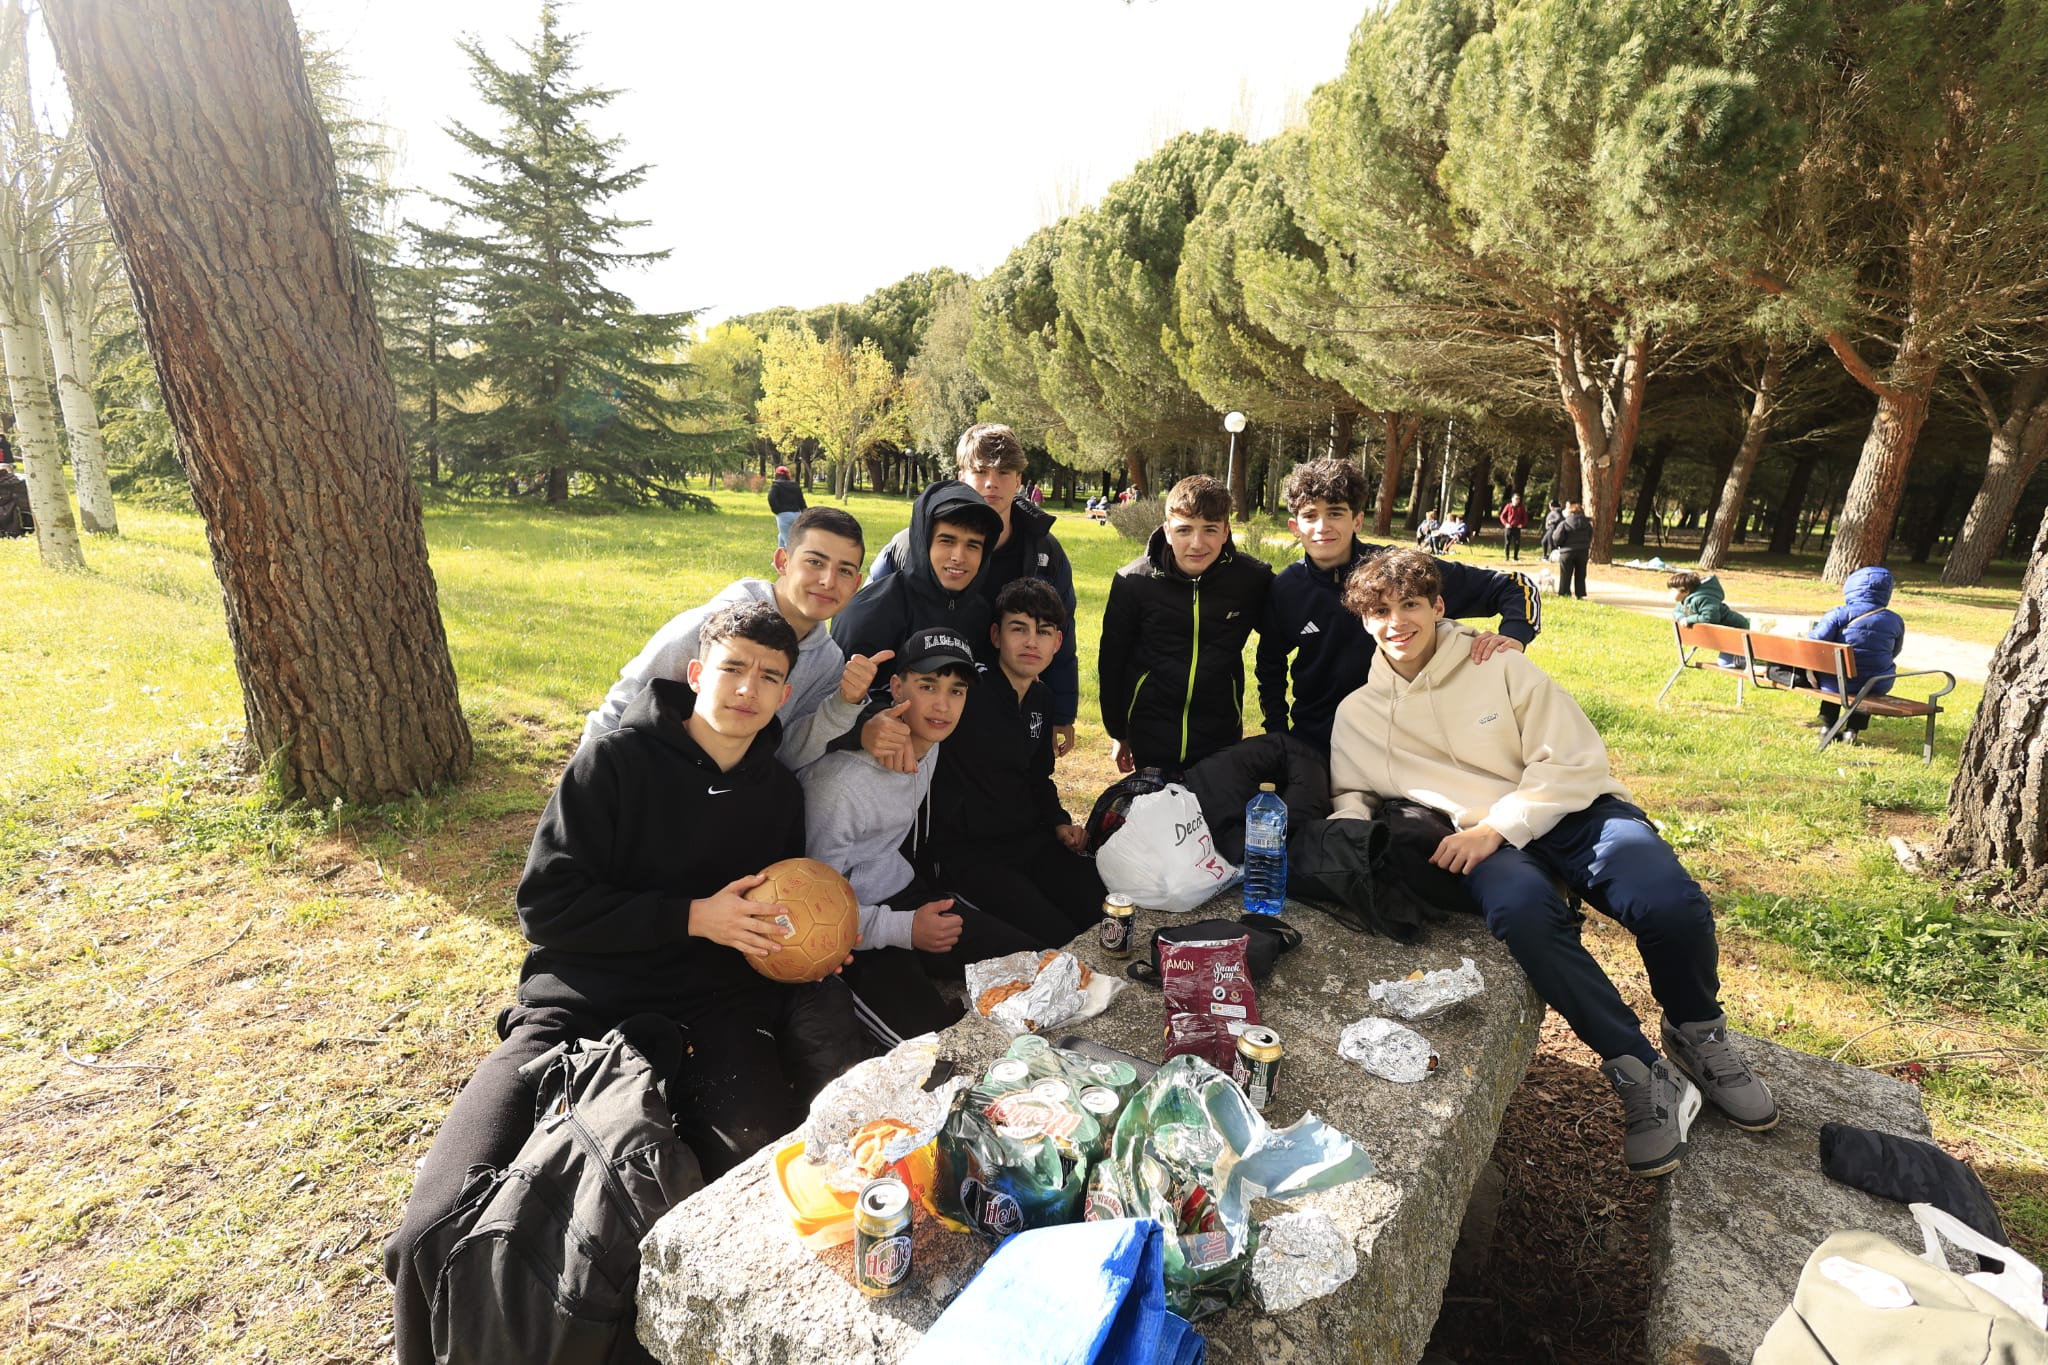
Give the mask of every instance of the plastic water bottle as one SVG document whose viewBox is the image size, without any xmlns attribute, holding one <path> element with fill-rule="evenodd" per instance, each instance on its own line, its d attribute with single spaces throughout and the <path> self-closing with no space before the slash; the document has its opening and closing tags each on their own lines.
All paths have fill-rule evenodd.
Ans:
<svg viewBox="0 0 2048 1365">
<path fill-rule="evenodd" d="M 1278 915 L 1283 911 L 1287 883 L 1288 863 L 1286 848 L 1288 820 L 1287 809 L 1272 783 L 1262 783 L 1258 793 L 1247 803 L 1245 823 L 1245 858 L 1243 870 L 1243 905 L 1247 913 Z"/>
</svg>

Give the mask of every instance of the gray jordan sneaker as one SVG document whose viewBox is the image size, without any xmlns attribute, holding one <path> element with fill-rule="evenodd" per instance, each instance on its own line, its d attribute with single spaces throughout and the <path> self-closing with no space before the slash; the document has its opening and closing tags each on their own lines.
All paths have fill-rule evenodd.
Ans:
<svg viewBox="0 0 2048 1365">
<path fill-rule="evenodd" d="M 1698 1085 L 1705 1095 L 1733 1124 L 1749 1131 L 1765 1131 L 1777 1125 L 1781 1115 L 1765 1083 L 1752 1072 L 1728 1039 L 1725 1015 L 1710 1020 L 1675 1025 L 1666 1017 L 1661 1024 L 1661 1036 L 1666 1055 Z"/>
<path fill-rule="evenodd" d="M 1701 1107 L 1701 1092 L 1663 1058 L 1649 1067 L 1633 1056 L 1626 1055 L 1604 1062 L 1601 1070 L 1623 1099 L 1625 1124 L 1624 1155 L 1630 1172 L 1649 1178 L 1666 1174 L 1677 1168 L 1684 1153 L 1688 1132 Z"/>
</svg>

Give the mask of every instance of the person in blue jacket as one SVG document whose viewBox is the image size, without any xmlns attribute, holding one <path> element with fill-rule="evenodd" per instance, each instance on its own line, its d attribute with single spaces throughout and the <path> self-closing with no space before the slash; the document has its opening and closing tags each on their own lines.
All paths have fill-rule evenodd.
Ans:
<svg viewBox="0 0 2048 1365">
<path fill-rule="evenodd" d="M 1880 565 L 1856 569 L 1844 583 L 1845 604 L 1830 610 L 1811 629 L 1808 638 L 1850 645 L 1854 655 L 1856 677 L 1851 679 L 1851 688 L 1860 689 L 1863 681 L 1876 676 L 1880 679 L 1870 690 L 1872 696 L 1887 694 L 1894 685 L 1888 675 L 1894 673 L 1905 634 L 1904 620 L 1888 606 L 1896 587 L 1892 574 Z M 1817 725 L 1831 728 L 1840 717 L 1840 704 L 1834 701 L 1820 702 Z M 1859 712 L 1850 714 L 1844 732 L 1854 736 L 1868 727 L 1869 717 Z M 1837 692 L 1836 680 L 1831 676 L 1815 674 L 1816 683 L 1825 691 Z"/>
<path fill-rule="evenodd" d="M 1062 647 L 1042 676 L 1054 702 L 1052 716 L 1055 756 L 1065 756 L 1074 746 L 1079 697 L 1075 618 L 1076 598 L 1070 561 L 1052 529 L 1057 519 L 1020 494 L 1028 461 L 1023 447 L 1011 427 L 983 422 L 964 431 L 956 447 L 957 480 L 973 489 L 1002 520 L 1000 533 L 985 553 L 989 568 L 980 581 L 980 591 L 992 610 L 995 597 L 1009 583 L 1029 577 L 1049 582 L 1058 593 L 1066 611 Z M 870 566 L 870 583 L 882 581 L 904 565 L 909 541 L 907 531 L 891 539 Z M 994 653 L 982 650 L 979 633 L 971 635 L 983 668 L 995 667 Z"/>
<path fill-rule="evenodd" d="M 1298 465 L 1282 487 L 1291 529 L 1303 546 L 1304 557 L 1278 573 L 1272 581 L 1254 668 L 1266 731 L 1291 733 L 1327 756 L 1337 703 L 1365 683 L 1375 646 L 1357 618 L 1341 602 L 1346 583 L 1357 565 L 1391 547 L 1359 541 L 1369 494 L 1364 473 L 1350 461 L 1325 458 Z M 1499 618 L 1499 633 L 1480 633 L 1473 645 L 1474 662 L 1482 662 L 1501 648 L 1524 649 L 1541 631 L 1541 595 L 1531 580 L 1519 573 L 1500 573 L 1438 557 L 1447 615 L 1454 619 Z"/>
</svg>

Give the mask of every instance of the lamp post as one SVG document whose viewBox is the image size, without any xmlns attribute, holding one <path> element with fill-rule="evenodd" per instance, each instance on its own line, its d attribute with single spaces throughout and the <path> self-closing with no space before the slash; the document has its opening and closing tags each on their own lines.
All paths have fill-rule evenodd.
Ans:
<svg viewBox="0 0 2048 1365">
<path fill-rule="evenodd" d="M 1237 482 L 1237 439 L 1246 426 L 1246 416 L 1240 411 L 1231 411 L 1224 416 L 1223 426 L 1229 434 L 1229 453 L 1226 474 L 1226 487 L 1235 502 L 1238 498 L 1239 490 Z M 1246 515 L 1246 509 L 1238 506 L 1235 510 L 1238 515 Z"/>
</svg>

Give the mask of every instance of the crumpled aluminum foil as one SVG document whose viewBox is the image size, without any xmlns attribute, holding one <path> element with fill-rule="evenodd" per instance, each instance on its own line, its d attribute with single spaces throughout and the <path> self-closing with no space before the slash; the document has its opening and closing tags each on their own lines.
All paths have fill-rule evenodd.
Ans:
<svg viewBox="0 0 2048 1365">
<path fill-rule="evenodd" d="M 1029 981 L 1028 988 L 997 1003 L 987 1015 L 1014 1035 L 1054 1027 L 1080 1015 L 1089 1004 L 1080 984 L 1081 962 L 1069 953 L 1057 952 L 1041 971 L 1039 965 L 1044 953 L 1025 951 L 971 964 L 964 968 L 967 1000 L 979 1010 L 978 1002 L 985 992 L 1011 982 Z"/>
<path fill-rule="evenodd" d="M 954 1096 L 969 1083 L 966 1077 L 955 1077 L 929 1093 L 921 1088 L 940 1056 L 936 1035 L 926 1034 L 901 1043 L 882 1057 L 865 1060 L 827 1084 L 814 1099 L 801 1133 L 807 1159 L 826 1167 L 826 1183 L 838 1191 L 858 1191 L 872 1176 L 856 1166 L 851 1141 L 861 1128 L 879 1119 L 892 1120 L 910 1129 L 884 1146 L 883 1157 L 892 1164 L 935 1139 L 946 1118 Z"/>
<path fill-rule="evenodd" d="M 1462 959 L 1459 968 L 1433 970 L 1418 978 L 1375 982 L 1368 987 L 1370 999 L 1384 1004 L 1405 1019 L 1416 1020 L 1425 1018 L 1480 993 L 1485 984 L 1474 961 L 1468 957 Z"/>
<path fill-rule="evenodd" d="M 1438 1063 L 1438 1055 L 1421 1035 L 1403 1025 L 1378 1017 L 1367 1017 L 1347 1026 L 1340 1037 L 1338 1049 L 1340 1056 L 1357 1063 L 1370 1073 L 1395 1082 L 1410 1083 L 1425 1080 Z"/>
<path fill-rule="evenodd" d="M 1312 1208 L 1285 1213 L 1260 1223 L 1258 1243 L 1249 1272 L 1258 1304 L 1267 1313 L 1285 1312 L 1333 1291 L 1357 1274 L 1358 1264 L 1353 1245 L 1326 1213 Z"/>
</svg>

